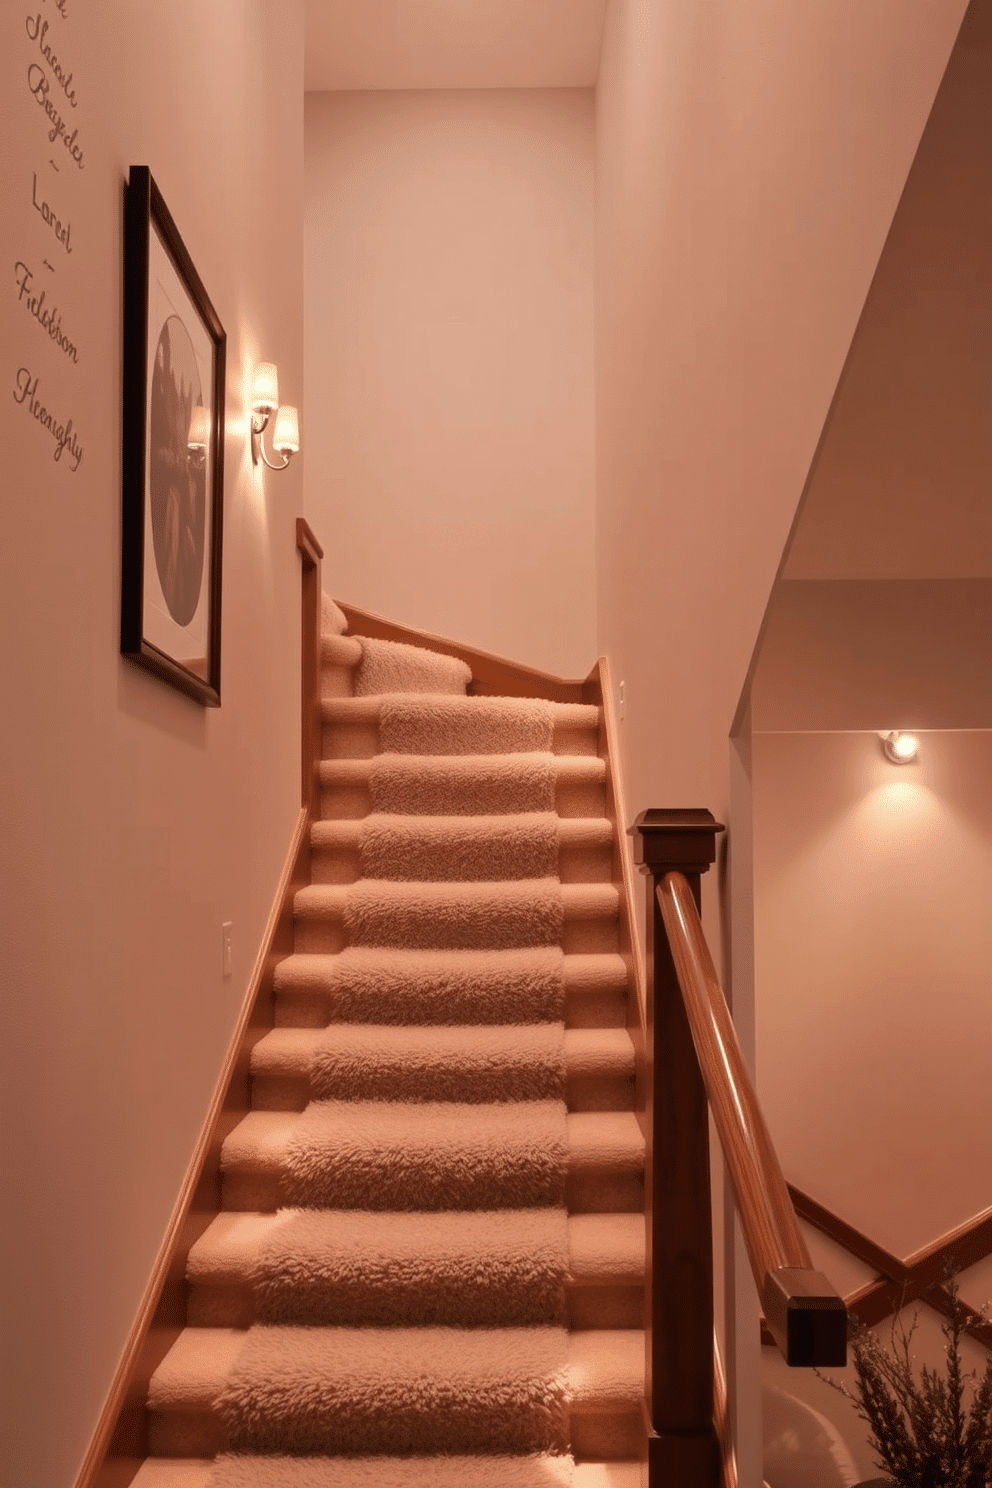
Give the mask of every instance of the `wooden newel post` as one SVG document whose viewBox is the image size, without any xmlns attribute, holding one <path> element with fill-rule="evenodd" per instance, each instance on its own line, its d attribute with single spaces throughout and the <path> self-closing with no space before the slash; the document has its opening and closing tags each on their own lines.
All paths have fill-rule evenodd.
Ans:
<svg viewBox="0 0 992 1488">
<path fill-rule="evenodd" d="M 679 810 L 652 809 L 639 814 L 632 828 L 635 860 L 647 878 L 647 1126 L 646 1201 L 648 1248 L 646 1279 L 646 1331 L 649 1426 L 648 1456 L 650 1488 L 718 1488 L 721 1481 L 720 1447 L 714 1427 L 713 1321 L 713 1276 L 707 1099 L 655 889 L 667 872 L 683 873 L 700 908 L 700 877 L 716 859 L 716 835 L 724 830 L 707 809 Z"/>
</svg>

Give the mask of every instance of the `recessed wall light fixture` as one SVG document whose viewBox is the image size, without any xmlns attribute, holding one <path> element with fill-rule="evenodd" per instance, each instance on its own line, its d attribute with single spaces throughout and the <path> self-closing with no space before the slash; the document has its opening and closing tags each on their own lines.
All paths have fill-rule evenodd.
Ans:
<svg viewBox="0 0 992 1488">
<path fill-rule="evenodd" d="M 917 760 L 919 749 L 919 741 L 916 735 L 906 732 L 895 730 L 881 736 L 884 753 L 891 762 L 898 764 L 907 764 Z"/>
<path fill-rule="evenodd" d="M 293 454 L 300 449 L 298 412 L 296 408 L 288 405 L 279 406 L 277 366 L 263 361 L 255 369 L 252 387 L 251 443 L 253 463 L 257 465 L 259 458 L 271 470 L 281 470 L 287 467 Z M 286 456 L 281 463 L 275 463 L 266 456 L 262 436 L 270 421 L 274 412 L 275 416 L 272 438 L 273 452 Z"/>
</svg>

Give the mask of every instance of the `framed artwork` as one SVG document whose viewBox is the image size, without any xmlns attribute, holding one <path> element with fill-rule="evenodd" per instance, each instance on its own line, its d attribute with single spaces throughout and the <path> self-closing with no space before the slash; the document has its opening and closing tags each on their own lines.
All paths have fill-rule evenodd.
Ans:
<svg viewBox="0 0 992 1488">
<path fill-rule="evenodd" d="M 226 334 L 148 167 L 132 165 L 126 191 L 124 250 L 124 350 L 121 630 L 121 653 L 204 705 L 220 706 L 223 461 Z"/>
</svg>

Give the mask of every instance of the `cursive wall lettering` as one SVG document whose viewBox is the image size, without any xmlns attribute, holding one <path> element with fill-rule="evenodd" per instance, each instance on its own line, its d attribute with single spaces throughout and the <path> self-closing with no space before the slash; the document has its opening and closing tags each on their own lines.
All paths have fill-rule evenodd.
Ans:
<svg viewBox="0 0 992 1488">
<path fill-rule="evenodd" d="M 71 88 L 73 72 L 66 74 L 45 39 L 49 26 L 48 20 L 43 20 L 40 12 L 33 20 L 29 15 L 25 23 L 29 39 L 38 41 L 40 50 L 56 80 L 62 88 L 71 106 L 75 108 L 77 104 L 75 93 Z"/>
<path fill-rule="evenodd" d="M 56 308 L 45 308 L 46 290 L 42 289 L 40 295 L 31 294 L 31 286 L 34 276 L 26 264 L 19 260 L 15 265 L 15 277 L 19 287 L 19 299 L 64 354 L 75 363 L 78 362 L 78 351 L 76 346 L 63 331 L 61 317 Z"/>
<path fill-rule="evenodd" d="M 17 372 L 13 394 L 14 401 L 24 407 L 38 423 L 49 431 L 56 443 L 53 457 L 56 463 L 60 462 L 63 453 L 67 451 L 71 463 L 70 468 L 73 473 L 79 468 L 84 452 L 74 431 L 72 417 L 62 424 L 36 397 L 40 378 L 36 375 L 32 378 L 29 368 L 21 367 Z"/>
<path fill-rule="evenodd" d="M 71 135 L 66 134 L 66 123 L 49 97 L 50 85 L 48 77 L 40 64 L 32 63 L 28 70 L 28 81 L 29 89 L 38 103 L 45 111 L 53 126 L 48 135 L 50 142 L 61 141 L 80 169 L 84 168 L 83 150 L 77 145 L 78 128 L 73 130 Z"/>
<path fill-rule="evenodd" d="M 33 172 L 33 185 L 32 198 L 34 207 L 40 214 L 43 220 L 52 230 L 56 238 L 64 248 L 67 254 L 72 254 L 72 248 L 70 243 L 71 233 L 71 223 L 63 224 L 45 201 L 39 202 L 37 192 L 37 175 Z"/>
<path fill-rule="evenodd" d="M 53 0 L 54 6 L 63 18 L 64 19 L 68 19 L 67 8 L 67 0 Z"/>
</svg>

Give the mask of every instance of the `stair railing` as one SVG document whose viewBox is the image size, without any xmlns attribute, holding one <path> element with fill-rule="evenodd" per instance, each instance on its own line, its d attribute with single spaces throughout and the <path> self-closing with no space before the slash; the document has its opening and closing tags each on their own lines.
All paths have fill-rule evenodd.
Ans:
<svg viewBox="0 0 992 1488">
<path fill-rule="evenodd" d="M 703 933 L 700 917 L 700 877 L 716 859 L 716 836 L 724 830 L 707 809 L 651 810 L 641 813 L 632 829 L 636 861 L 647 878 L 647 996 L 645 1041 L 646 1205 L 648 1242 L 646 1303 L 649 1484 L 657 1488 L 720 1488 L 722 1449 L 714 1422 L 713 1279 L 708 1113 L 712 1111 L 766 1323 L 789 1366 L 837 1366 L 846 1363 L 847 1312 L 842 1298 L 811 1263 Z"/>
</svg>

